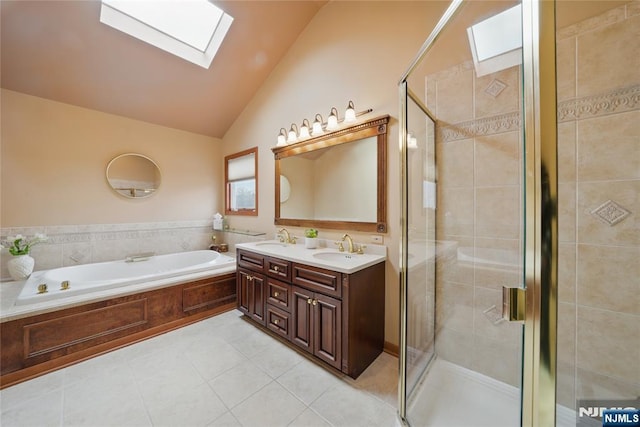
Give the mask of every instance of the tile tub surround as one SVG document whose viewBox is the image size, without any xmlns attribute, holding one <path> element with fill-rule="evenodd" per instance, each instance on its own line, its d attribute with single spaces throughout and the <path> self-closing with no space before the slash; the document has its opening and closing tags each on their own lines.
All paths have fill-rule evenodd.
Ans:
<svg viewBox="0 0 640 427">
<path fill-rule="evenodd" d="M 31 254 L 35 260 L 35 271 L 44 270 L 75 265 L 124 259 L 128 255 L 133 253 L 152 252 L 159 254 L 166 254 L 208 248 L 213 233 L 211 220 L 200 220 L 196 221 L 185 221 L 146 223 L 101 224 L 54 226 L 13 227 L 0 229 L 0 235 L 4 241 L 8 235 L 20 234 L 30 236 L 36 233 L 46 233 L 48 241 L 33 247 Z M 6 266 L 9 257 L 8 252 L 3 251 L 0 261 L 0 277 L 2 281 L 11 280 Z"/>
<path fill-rule="evenodd" d="M 558 402 L 573 409 L 577 398 L 620 398 L 640 395 L 639 371 L 629 372 L 629 360 L 609 357 L 611 347 L 633 360 L 640 358 L 640 312 L 640 273 L 637 260 L 640 256 L 640 127 L 640 53 L 637 41 L 640 37 L 640 1 L 637 0 L 557 32 L 558 83 L 559 233 L 559 273 Z M 518 96 L 515 68 L 478 79 L 474 77 L 471 63 L 466 63 L 427 77 L 427 103 L 439 119 L 436 145 L 439 183 L 438 240 L 459 241 L 460 246 L 511 250 L 516 255 L 521 244 L 518 222 L 522 214 L 516 210 L 521 196 L 520 114 L 514 106 Z M 454 268 L 440 269 L 436 293 L 446 298 L 438 304 L 437 346 L 440 355 L 459 364 L 513 384 L 517 377 L 518 365 L 510 360 L 498 374 L 491 369 L 500 348 L 514 352 L 520 349 L 506 338 L 512 336 L 509 326 L 488 324 L 481 311 L 492 301 L 498 302 L 494 284 L 518 285 L 518 276 L 461 264 Z M 491 96 L 492 78 L 506 86 L 496 97 Z M 608 333 L 609 328 L 616 328 L 616 333 Z"/>
<path fill-rule="evenodd" d="M 0 421 L 3 426 L 49 425 L 64 426 L 119 426 L 123 425 L 156 426 L 370 426 L 399 427 L 396 416 L 398 358 L 383 353 L 356 381 L 332 374 L 277 341 L 265 336 L 241 318 L 241 313 L 234 310 L 41 377 L 0 391 L 1 410 Z"/>
</svg>

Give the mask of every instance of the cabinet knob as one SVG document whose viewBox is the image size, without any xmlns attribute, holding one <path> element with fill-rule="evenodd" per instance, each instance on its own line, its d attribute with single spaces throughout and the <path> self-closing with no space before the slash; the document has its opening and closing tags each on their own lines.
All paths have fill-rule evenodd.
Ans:
<svg viewBox="0 0 640 427">
<path fill-rule="evenodd" d="M 277 292 L 274 292 L 274 297 L 278 297 L 279 296 L 279 292 L 275 291 Z"/>
<path fill-rule="evenodd" d="M 275 319 L 274 322 L 274 324 L 278 325 L 279 323 L 279 319 Z"/>
<path fill-rule="evenodd" d="M 317 305 L 317 300 L 315 299 L 313 300 L 312 301 L 312 305 L 315 306 Z"/>
<path fill-rule="evenodd" d="M 278 266 L 274 266 L 273 269 L 273 271 L 278 272 L 279 272 L 279 268 Z"/>
<path fill-rule="evenodd" d="M 312 303 L 312 299 L 310 298 L 308 298 L 307 303 L 310 304 Z"/>
</svg>

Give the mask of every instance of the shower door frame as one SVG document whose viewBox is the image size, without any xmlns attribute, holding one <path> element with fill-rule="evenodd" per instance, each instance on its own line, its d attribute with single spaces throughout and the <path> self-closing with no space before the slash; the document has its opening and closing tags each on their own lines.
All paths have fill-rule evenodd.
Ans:
<svg viewBox="0 0 640 427">
<path fill-rule="evenodd" d="M 524 141 L 524 266 L 525 308 L 521 394 L 521 426 L 555 425 L 556 409 L 557 302 L 558 229 L 557 178 L 557 119 L 555 33 L 555 0 L 522 0 L 522 23 L 523 53 L 522 64 L 523 86 L 522 126 Z M 406 424 L 407 408 L 407 350 L 408 228 L 406 212 L 408 208 L 407 135 L 408 131 L 407 98 L 416 99 L 408 87 L 407 80 L 459 9 L 467 0 L 453 0 L 399 82 L 400 102 L 400 128 L 402 200 L 402 240 L 400 254 L 400 334 L 399 417 Z"/>
</svg>

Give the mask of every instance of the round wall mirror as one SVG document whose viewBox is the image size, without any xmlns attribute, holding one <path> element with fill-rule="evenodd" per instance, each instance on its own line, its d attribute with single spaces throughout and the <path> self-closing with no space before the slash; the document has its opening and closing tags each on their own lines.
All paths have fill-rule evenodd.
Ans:
<svg viewBox="0 0 640 427">
<path fill-rule="evenodd" d="M 291 188 L 290 183 L 286 176 L 282 175 L 280 175 L 280 204 L 284 203 L 288 200 L 290 196 Z"/>
<path fill-rule="evenodd" d="M 126 153 L 118 156 L 111 160 L 107 166 L 106 173 L 107 181 L 113 190 L 124 197 L 133 198 L 144 198 L 153 195 L 160 185 L 161 177 L 159 168 L 155 162 L 144 155 L 132 153 Z"/>
</svg>

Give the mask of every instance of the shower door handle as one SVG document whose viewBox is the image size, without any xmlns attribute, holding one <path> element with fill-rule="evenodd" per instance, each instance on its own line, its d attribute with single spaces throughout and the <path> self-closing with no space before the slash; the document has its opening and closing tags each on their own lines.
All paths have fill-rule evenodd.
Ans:
<svg viewBox="0 0 640 427">
<path fill-rule="evenodd" d="M 502 300 L 503 304 L 502 311 L 502 318 L 508 321 L 525 321 L 525 289 L 514 287 L 509 287 L 503 286 L 503 296 Z"/>
</svg>

